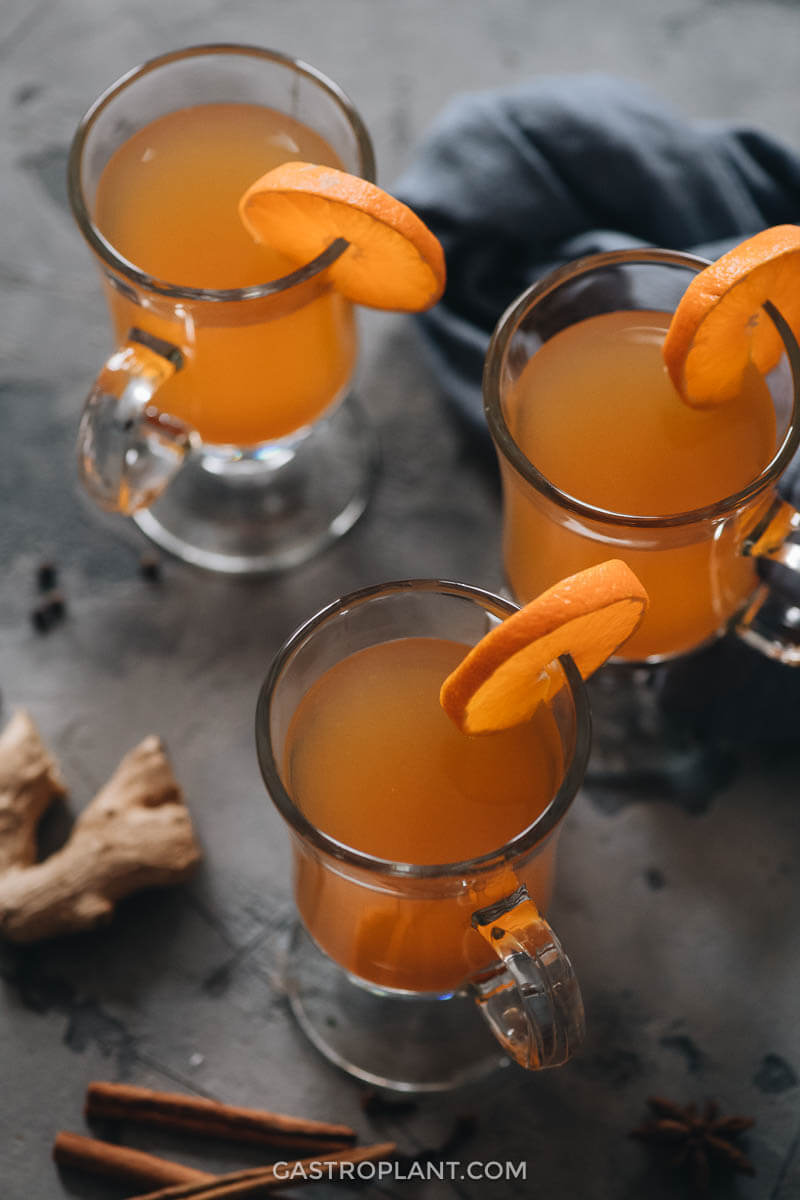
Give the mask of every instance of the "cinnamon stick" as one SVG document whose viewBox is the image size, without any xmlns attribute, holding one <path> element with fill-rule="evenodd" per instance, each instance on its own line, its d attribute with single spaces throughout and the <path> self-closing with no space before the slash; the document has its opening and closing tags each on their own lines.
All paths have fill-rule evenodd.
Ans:
<svg viewBox="0 0 800 1200">
<path fill-rule="evenodd" d="M 327 1163 L 337 1166 L 378 1161 L 392 1157 L 396 1150 L 396 1143 L 380 1143 L 283 1163 L 278 1167 L 274 1166 L 244 1170 L 217 1176 L 214 1181 L 183 1184 L 136 1196 L 131 1200 L 243 1200 L 283 1187 L 327 1180 L 329 1176 L 326 1171 L 322 1176 L 313 1172 L 314 1164 Z M 335 1178 L 339 1172 L 332 1170 L 330 1177 Z"/>
<path fill-rule="evenodd" d="M 140 1123 L 181 1130 L 206 1136 L 308 1151 L 333 1151 L 355 1141 L 355 1131 L 348 1126 L 315 1121 L 283 1114 L 223 1104 L 215 1101 L 183 1094 L 161 1092 L 125 1084 L 92 1082 L 87 1090 L 86 1113 L 88 1118 L 131 1120 Z"/>
<path fill-rule="evenodd" d="M 215 1181 L 216 1175 L 128 1147 L 116 1145 L 78 1134 L 63 1131 L 58 1133 L 53 1146 L 53 1159 L 60 1166 L 67 1166 L 145 1186 L 158 1187 L 183 1183 L 206 1183 Z"/>
</svg>

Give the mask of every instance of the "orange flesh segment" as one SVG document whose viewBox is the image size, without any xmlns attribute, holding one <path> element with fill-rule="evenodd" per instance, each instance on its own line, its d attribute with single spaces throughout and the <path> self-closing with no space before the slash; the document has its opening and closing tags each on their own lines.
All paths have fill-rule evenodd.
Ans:
<svg viewBox="0 0 800 1200">
<path fill-rule="evenodd" d="M 800 331 L 800 225 L 783 225 L 767 228 L 728 252 L 694 277 L 676 308 L 663 347 L 663 358 L 673 383 L 684 401 L 694 407 L 712 407 L 736 397 L 749 362 L 763 375 L 779 360 L 784 344 L 763 305 L 770 300 L 794 331 Z"/>
<path fill-rule="evenodd" d="M 255 240 L 274 248 L 300 264 L 308 263 L 340 237 L 350 244 L 326 272 L 334 287 L 349 300 L 369 307 L 398 311 L 420 311 L 434 305 L 443 293 L 446 277 L 444 255 L 440 242 L 412 210 L 370 182 L 328 166 L 291 161 L 272 169 L 250 186 L 239 201 L 240 218 Z"/>
<path fill-rule="evenodd" d="M 476 644 L 441 686 L 440 705 L 463 733 L 474 734 L 504 729 L 529 719 L 540 702 L 559 684 L 545 670 L 559 655 L 570 654 L 583 679 L 602 665 L 637 628 L 648 605 L 647 593 L 635 574 L 622 560 L 608 560 L 560 581 L 490 631 Z"/>
</svg>

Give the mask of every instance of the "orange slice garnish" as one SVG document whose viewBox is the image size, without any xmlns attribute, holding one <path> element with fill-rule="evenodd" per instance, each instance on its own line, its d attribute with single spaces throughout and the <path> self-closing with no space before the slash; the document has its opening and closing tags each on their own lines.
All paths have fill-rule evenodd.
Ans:
<svg viewBox="0 0 800 1200">
<path fill-rule="evenodd" d="M 301 264 L 313 260 L 338 238 L 346 239 L 348 247 L 326 271 L 335 289 L 352 301 L 369 307 L 399 311 L 420 311 L 434 305 L 442 295 L 446 278 L 444 254 L 438 239 L 411 209 L 369 181 L 330 167 L 291 160 L 271 170 L 249 187 L 238 204 L 240 217 L 252 236 Z"/>
<path fill-rule="evenodd" d="M 781 337 L 762 305 L 768 300 L 776 307 L 793 330 L 800 330 L 800 226 L 780 225 L 766 229 L 732 249 L 694 277 L 676 308 L 663 345 L 663 357 L 671 378 L 681 397 L 693 407 L 712 407 L 734 398 L 741 388 L 744 373 L 751 362 L 764 375 L 777 363 L 783 348 Z"/>
<path fill-rule="evenodd" d="M 621 560 L 608 560 L 561 580 L 494 628 L 475 645 L 445 681 L 440 692 L 440 705 L 462 732 L 472 734 L 501 730 L 525 721 L 558 684 L 546 671 L 547 666 L 564 653 L 571 656 L 584 679 L 605 662 L 637 628 L 648 605 L 648 594 L 632 570 Z"/>
</svg>

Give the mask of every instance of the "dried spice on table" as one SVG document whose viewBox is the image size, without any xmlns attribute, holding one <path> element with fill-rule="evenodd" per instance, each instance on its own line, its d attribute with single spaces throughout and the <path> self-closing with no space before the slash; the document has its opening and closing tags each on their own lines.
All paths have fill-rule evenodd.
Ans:
<svg viewBox="0 0 800 1200">
<path fill-rule="evenodd" d="M 734 1140 L 756 1123 L 748 1116 L 721 1116 L 717 1102 L 708 1100 L 701 1113 L 693 1102 L 683 1107 L 663 1097 L 650 1097 L 647 1102 L 652 1114 L 642 1125 L 631 1131 L 630 1136 L 654 1147 L 663 1154 L 669 1166 L 686 1170 L 694 1196 L 700 1197 L 709 1195 L 715 1166 L 731 1172 L 753 1175 L 756 1169 Z"/>
<path fill-rule="evenodd" d="M 55 563 L 49 560 L 45 560 L 40 563 L 37 568 L 36 577 L 37 588 L 40 593 L 45 593 L 50 591 L 56 587 L 58 583 L 58 569 Z"/>
<path fill-rule="evenodd" d="M 164 1092 L 122 1083 L 95 1081 L 88 1085 L 84 1112 L 88 1120 L 131 1122 L 200 1137 L 263 1145 L 268 1151 L 315 1154 L 329 1164 L 333 1173 L 337 1162 L 371 1161 L 394 1151 L 394 1144 L 383 1143 L 379 1146 L 353 1147 L 357 1132 L 348 1126 L 270 1111 L 227 1104 L 209 1098 L 180 1093 Z M 257 1183 L 270 1190 L 279 1182 L 278 1175 L 270 1166 L 247 1168 L 221 1177 L 129 1147 L 61 1130 L 53 1145 L 53 1159 L 59 1165 L 168 1190 L 187 1186 L 189 1195 L 210 1185 L 222 1195 L 246 1194 Z"/>
<path fill-rule="evenodd" d="M 88 1119 L 127 1121 L 214 1138 L 309 1151 L 336 1151 L 355 1141 L 356 1131 L 344 1124 L 316 1121 L 263 1110 L 225 1104 L 206 1098 L 179 1093 L 163 1092 L 128 1084 L 108 1082 L 93 1082 L 88 1085 L 85 1110 Z"/>
<path fill-rule="evenodd" d="M 45 633 L 62 620 L 66 614 L 66 603 L 62 593 L 54 590 L 44 596 L 34 607 L 31 611 L 31 620 L 36 632 Z"/>
<path fill-rule="evenodd" d="M 57 588 L 58 580 L 58 570 L 54 563 L 47 561 L 39 565 L 36 572 L 36 585 L 40 598 L 31 611 L 30 616 L 34 629 L 40 633 L 46 633 L 66 616 L 66 603 L 63 593 Z"/>
<path fill-rule="evenodd" d="M 140 556 L 139 561 L 139 574 L 146 582 L 156 583 L 160 582 L 162 578 L 162 566 L 160 557 L 156 554 L 145 550 Z"/>
<path fill-rule="evenodd" d="M 0 734 L 0 936 L 16 942 L 27 942 L 90 929 L 110 919 L 119 900 L 143 887 L 162 886 L 186 880 L 202 856 L 183 795 L 158 736 L 147 737 L 124 757 L 112 776 L 78 817 L 69 838 L 61 849 L 37 862 L 37 833 L 39 821 L 53 800 L 67 791 L 58 768 L 28 713 L 17 711 Z"/>
</svg>

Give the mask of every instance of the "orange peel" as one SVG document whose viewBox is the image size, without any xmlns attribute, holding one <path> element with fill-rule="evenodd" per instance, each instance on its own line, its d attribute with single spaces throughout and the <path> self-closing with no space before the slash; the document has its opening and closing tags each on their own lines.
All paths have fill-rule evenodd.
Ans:
<svg viewBox="0 0 800 1200">
<path fill-rule="evenodd" d="M 734 398 L 741 388 L 745 372 L 751 363 L 764 375 L 777 363 L 783 348 L 783 341 L 763 305 L 768 300 L 777 308 L 793 330 L 800 331 L 800 225 L 780 225 L 767 228 L 727 252 L 693 278 L 675 310 L 663 346 L 663 358 L 671 379 L 683 400 L 694 408 L 712 408 Z"/>
<path fill-rule="evenodd" d="M 290 160 L 266 173 L 246 190 L 239 203 L 239 216 L 253 237 L 301 264 L 312 261 L 337 239 L 344 238 L 349 245 L 326 271 L 335 289 L 353 302 L 374 308 L 401 311 L 421 311 L 434 305 L 443 294 L 446 278 L 444 254 L 438 239 L 410 208 L 370 182 L 332 167 Z"/>
<path fill-rule="evenodd" d="M 470 651 L 443 683 L 440 693 L 440 705 L 463 733 L 475 734 L 501 730 L 528 720 L 557 684 L 546 668 L 561 655 L 570 654 L 583 679 L 588 677 L 612 655 L 637 628 L 648 606 L 648 595 L 634 572 L 622 560 L 608 560 L 561 580 L 488 632 Z"/>
</svg>

